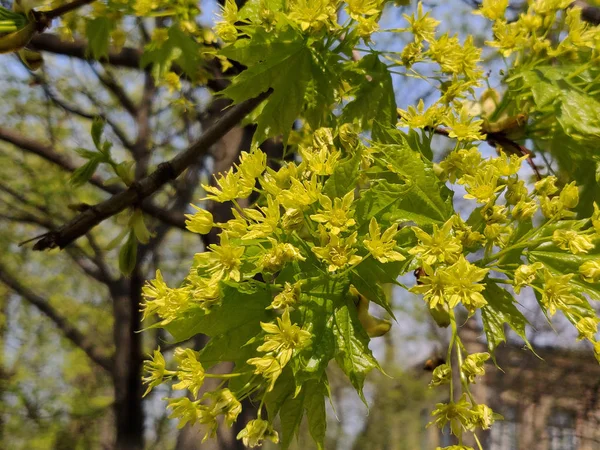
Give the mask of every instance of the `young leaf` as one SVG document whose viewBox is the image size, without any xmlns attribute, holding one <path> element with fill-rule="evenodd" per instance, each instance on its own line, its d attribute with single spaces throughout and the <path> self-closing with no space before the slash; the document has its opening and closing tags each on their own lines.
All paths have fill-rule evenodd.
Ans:
<svg viewBox="0 0 600 450">
<path fill-rule="evenodd" d="M 97 154 L 95 157 L 90 159 L 87 163 L 75 170 L 71 175 L 70 182 L 73 186 L 78 187 L 86 183 L 94 174 L 100 162 Z"/>
<path fill-rule="evenodd" d="M 370 340 L 366 332 L 358 320 L 357 309 L 351 299 L 346 299 L 341 305 L 337 305 L 334 314 L 334 335 L 336 339 L 336 361 L 342 370 L 348 377 L 363 402 L 368 406 L 363 393 L 363 387 L 367 374 L 372 370 L 380 367 L 368 346 Z"/>
<path fill-rule="evenodd" d="M 144 221 L 144 217 L 142 211 L 137 208 L 132 215 L 129 221 L 129 225 L 133 230 L 138 241 L 143 244 L 147 244 L 152 236 L 152 235 L 147 228 Z"/>
<path fill-rule="evenodd" d="M 507 323 L 525 342 L 527 346 L 531 348 L 526 336 L 526 332 L 525 328 L 528 322 L 521 312 L 515 307 L 513 296 L 495 283 L 488 281 L 483 294 L 488 304 L 481 309 L 483 322 L 484 331 L 488 342 L 488 347 L 492 354 L 499 344 L 506 341 L 506 337 L 504 331 L 504 324 Z"/>
<path fill-rule="evenodd" d="M 311 71 L 312 58 L 311 52 L 302 36 L 290 30 L 286 33 L 281 35 L 277 41 L 270 42 L 260 39 L 254 43 L 239 47 L 232 46 L 224 48 L 221 53 L 230 58 L 250 66 L 233 80 L 232 84 L 221 93 L 230 98 L 236 103 L 254 97 L 272 88 L 274 90 L 266 102 L 257 120 L 257 128 L 253 141 L 259 144 L 269 137 L 282 134 L 285 138 L 289 133 L 294 122 L 300 114 L 304 101 L 304 96 L 307 85 L 312 76 Z M 251 57 L 247 51 L 249 47 L 254 49 Z M 261 61 L 256 60 L 261 56 Z"/>
<path fill-rule="evenodd" d="M 93 140 L 95 147 L 99 150 L 101 150 L 101 140 L 102 134 L 104 130 L 105 125 L 105 121 L 99 117 L 95 117 L 92 123 L 91 132 L 91 136 Z"/>
<path fill-rule="evenodd" d="M 88 42 L 88 50 L 93 58 L 99 60 L 108 57 L 110 33 L 114 26 L 115 22 L 107 17 L 97 17 L 87 22 L 86 29 L 86 35 Z"/>
<path fill-rule="evenodd" d="M 137 259 L 137 240 L 135 234 L 133 230 L 131 230 L 127 240 L 120 250 L 119 255 L 119 268 L 122 273 L 126 275 L 130 275 L 133 271 L 135 267 Z"/>
</svg>

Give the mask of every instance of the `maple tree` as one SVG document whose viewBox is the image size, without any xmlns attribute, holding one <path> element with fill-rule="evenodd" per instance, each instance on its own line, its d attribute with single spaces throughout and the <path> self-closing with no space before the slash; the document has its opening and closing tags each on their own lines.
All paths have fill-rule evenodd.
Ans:
<svg viewBox="0 0 600 450">
<path fill-rule="evenodd" d="M 451 430 L 460 443 L 447 449 L 470 449 L 469 438 L 481 449 L 477 434 L 501 418 L 471 395 L 470 385 L 485 372 L 484 364 L 506 338 L 505 324 L 529 345 L 525 332 L 527 322 L 513 294 L 531 288 L 545 316 L 564 315 L 600 359 L 600 344 L 596 340 L 599 319 L 589 301 L 600 300 L 600 220 L 597 140 L 600 134 L 599 62 L 600 31 L 594 7 L 562 0 L 531 0 L 515 15 L 506 1 L 485 0 L 475 12 L 489 20 L 493 36 L 481 46 L 472 38 L 436 32 L 440 24 L 420 3 L 400 28 L 380 29 L 382 10 L 399 6 L 386 1 L 276 0 L 225 1 L 213 31 L 200 27 L 195 19 L 200 12 L 195 2 L 136 1 L 132 2 L 77 1 L 33 9 L 23 6 L 2 12 L 0 49 L 17 52 L 32 70 L 36 51 L 51 51 L 56 42 L 41 35 L 56 17 L 64 38 L 86 36 L 87 47 L 70 46 L 71 55 L 147 70 L 147 83 L 163 87 L 177 98 L 169 106 L 193 111 L 194 105 L 183 86 L 208 86 L 230 105 L 219 120 L 205 127 L 201 136 L 175 155 L 156 162 L 151 172 L 147 134 L 131 144 L 114 121 L 100 115 L 91 124 L 92 147 L 76 150 L 86 162 L 75 169 L 56 155 L 4 130 L 0 139 L 33 149 L 72 171 L 71 187 L 95 184 L 112 194 L 34 240 L 33 250 L 69 249 L 97 225 L 121 212 L 128 218 L 121 234 L 104 248 L 120 246 L 118 267 L 135 284 L 146 330 L 167 330 L 171 347 L 201 334 L 208 337 L 202 349 L 176 347 L 171 361 L 158 348 L 144 364 L 147 393 L 164 384 L 188 394 L 169 398 L 170 418 L 204 427 L 206 438 L 215 437 L 221 419 L 231 427 L 252 400 L 258 407 L 236 436 L 250 448 L 267 439 L 288 448 L 304 416 L 317 447 L 324 448 L 329 364 L 337 364 L 364 402 L 363 387 L 370 372 L 381 367 L 369 347 L 370 340 L 388 332 L 392 323 L 369 315 L 369 301 L 395 316 L 383 287 L 390 283 L 422 296 L 435 323 L 452 331 L 445 363 L 434 369 L 431 386 L 448 385 L 450 401 L 436 405 L 431 424 Z M 214 183 L 204 182 L 202 204 L 186 216 L 185 228 L 204 236 L 206 249 L 192 257 L 188 274 L 180 285 L 165 282 L 161 270 L 144 286 L 140 257 L 155 238 L 146 223 L 152 217 L 166 223 L 182 223 L 148 199 L 189 169 L 242 120 L 253 129 L 250 145 L 232 168 L 219 172 Z M 397 108 L 394 77 L 423 79 L 434 88 L 435 100 Z M 469 354 L 460 339 L 458 313 L 464 311 L 470 316 L 480 313 L 489 352 Z M 155 19 L 151 32 L 142 27 L 144 50 L 127 56 L 125 26 L 132 17 Z M 150 127 L 108 72 L 99 77 L 141 126 Z M 500 88 L 493 89 L 481 65 L 485 53 L 502 58 L 505 66 L 497 75 Z M 131 146 L 132 159 L 121 160 L 113 154 L 107 128 Z M 400 35 L 407 41 L 399 51 L 374 45 L 374 35 Z M 452 150 L 434 163 L 433 137 L 447 137 Z M 473 205 L 467 217 L 455 207 L 457 191 Z M 111 363 L 90 346 L 85 353 L 111 370 Z M 216 217 L 205 202 L 223 204 L 229 216 Z M 402 275 L 415 272 L 415 284 L 410 288 L 396 281 Z M 533 159 L 538 154 L 551 155 L 557 163 L 542 166 Z M 486 159 L 479 149 L 486 144 L 496 148 L 496 156 Z M 25 289 L 6 275 L 3 283 L 22 293 Z M 199 393 L 209 378 L 219 380 L 216 388 Z M 222 362 L 231 364 L 228 373 L 210 371 Z M 281 153 L 272 159 L 267 148 L 280 143 Z M 97 173 L 110 174 L 115 185 L 100 181 Z M 272 427 L 277 417 L 281 434 Z M 193 190 L 183 197 L 188 204 Z"/>
</svg>

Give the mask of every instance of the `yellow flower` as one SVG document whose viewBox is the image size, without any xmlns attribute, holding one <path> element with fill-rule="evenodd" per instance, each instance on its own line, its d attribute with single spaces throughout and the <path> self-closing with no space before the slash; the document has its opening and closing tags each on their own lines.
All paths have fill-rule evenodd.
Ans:
<svg viewBox="0 0 600 450">
<path fill-rule="evenodd" d="M 550 196 L 559 191 L 555 184 L 557 180 L 555 176 L 548 176 L 534 184 L 535 191 L 538 195 L 543 196 Z"/>
<path fill-rule="evenodd" d="M 179 419 L 178 428 L 183 428 L 188 422 L 192 425 L 197 422 L 203 408 L 199 401 L 192 402 L 188 397 L 183 397 L 179 398 L 169 398 L 167 407 L 172 409 L 172 412 L 169 416 L 169 418 L 175 418 Z"/>
<path fill-rule="evenodd" d="M 354 265 L 358 263 L 362 260 L 361 256 L 355 254 L 357 249 L 353 248 L 357 241 L 357 231 L 346 238 L 341 238 L 337 235 L 332 234 L 328 234 L 322 229 L 321 247 L 313 247 L 312 250 L 318 257 L 329 264 L 328 269 L 331 273 L 348 265 Z"/>
<path fill-rule="evenodd" d="M 285 283 L 283 291 L 276 295 L 273 300 L 272 304 L 266 309 L 279 309 L 292 307 L 298 302 L 300 295 L 301 290 L 301 286 L 303 283 L 303 279 L 293 284 L 286 282 Z"/>
<path fill-rule="evenodd" d="M 466 393 L 463 393 L 458 402 L 440 403 L 436 404 L 436 409 L 432 412 L 432 416 L 434 416 L 434 421 L 429 423 L 428 426 L 435 424 L 442 430 L 449 422 L 451 431 L 455 436 L 460 436 L 463 430 L 468 429 L 470 421 L 473 415 L 470 404 L 466 398 Z"/>
<path fill-rule="evenodd" d="M 450 128 L 449 137 L 455 138 L 459 141 L 464 141 L 485 140 L 486 135 L 481 132 L 482 128 L 483 120 L 479 119 L 470 118 L 466 107 L 463 107 L 459 116 L 457 117 L 451 114 L 446 116 L 445 124 Z"/>
<path fill-rule="evenodd" d="M 531 265 L 521 265 L 516 269 L 513 284 L 515 292 L 519 294 L 522 287 L 531 285 L 536 277 L 537 271 L 544 268 L 543 263 L 537 262 Z"/>
<path fill-rule="evenodd" d="M 286 210 L 289 209 L 297 209 L 303 211 L 309 206 L 318 200 L 322 190 L 322 186 L 317 180 L 317 176 L 313 175 L 309 180 L 305 180 L 302 182 L 295 178 L 291 178 L 291 185 L 289 189 L 280 192 L 279 200 Z"/>
<path fill-rule="evenodd" d="M 248 364 L 257 366 L 254 373 L 261 375 L 270 383 L 266 391 L 268 392 L 272 390 L 276 381 L 281 374 L 283 369 L 279 362 L 278 358 L 272 355 L 268 354 L 266 356 L 247 359 Z"/>
<path fill-rule="evenodd" d="M 318 31 L 324 27 L 329 30 L 334 30 L 337 24 L 336 7 L 328 0 L 295 0 L 289 4 L 290 9 L 288 15 L 289 19 L 297 23 L 304 32 L 310 28 L 313 31 Z"/>
<path fill-rule="evenodd" d="M 435 39 L 435 31 L 440 22 L 430 17 L 429 16 L 429 12 L 423 14 L 423 5 L 419 1 L 417 9 L 417 15 L 409 16 L 405 14 L 403 16 L 409 23 L 409 30 L 415 35 L 415 41 L 425 41 L 429 42 Z"/>
<path fill-rule="evenodd" d="M 553 243 L 563 250 L 568 250 L 573 254 L 587 253 L 589 250 L 594 248 L 594 245 L 591 241 L 591 237 L 589 236 L 580 234 L 573 230 L 568 229 L 566 230 L 555 230 L 552 237 Z"/>
<path fill-rule="evenodd" d="M 208 234 L 211 230 L 213 226 L 213 216 L 208 210 L 200 208 L 194 205 L 191 206 L 196 209 L 197 213 L 185 215 L 188 220 L 186 220 L 186 227 L 189 231 L 201 234 Z"/>
<path fill-rule="evenodd" d="M 171 378 L 176 372 L 166 370 L 166 364 L 159 347 L 156 351 L 155 349 L 150 359 L 143 362 L 143 371 L 149 374 L 145 377 L 143 377 L 143 382 L 149 386 L 143 395 L 144 397 L 155 387 L 163 383 L 164 377 Z"/>
<path fill-rule="evenodd" d="M 466 199 L 473 199 L 482 204 L 490 204 L 494 202 L 496 198 L 496 193 L 504 188 L 502 185 L 498 185 L 499 178 L 493 167 L 487 166 L 486 168 L 479 171 L 473 176 L 467 175 L 461 179 L 461 183 L 465 184 L 465 188 L 468 193 L 463 197 Z"/>
<path fill-rule="evenodd" d="M 265 342 L 257 348 L 258 351 L 265 352 L 273 352 L 277 358 L 281 367 L 284 367 L 290 360 L 294 350 L 299 350 L 305 347 L 310 343 L 311 337 L 310 332 L 303 330 L 297 325 L 291 323 L 289 309 L 286 308 L 281 318 L 277 318 L 277 324 L 261 322 L 261 327 L 268 335 L 264 338 Z"/>
<path fill-rule="evenodd" d="M 239 166 L 237 166 L 238 172 L 245 181 L 245 182 L 249 184 L 251 179 L 253 184 L 254 180 L 264 173 L 267 165 L 267 156 L 260 149 L 256 149 L 249 153 L 242 151 L 241 153 Z"/>
<path fill-rule="evenodd" d="M 231 167 L 225 175 L 220 174 L 218 179 L 215 177 L 218 187 L 202 184 L 203 189 L 209 193 L 203 200 L 207 199 L 222 203 L 240 198 L 246 198 L 251 194 L 254 186 L 254 179 L 251 184 L 241 177 L 240 173 L 234 172 Z"/>
<path fill-rule="evenodd" d="M 475 353 L 467 356 L 464 361 L 461 367 L 461 370 L 469 383 L 474 383 L 476 376 L 483 376 L 485 373 L 484 363 L 490 358 L 490 353 Z"/>
<path fill-rule="evenodd" d="M 569 283 L 574 274 L 570 274 L 559 276 L 551 273 L 546 269 L 544 269 L 544 282 L 541 300 L 542 305 L 547 309 L 550 315 L 555 315 L 557 308 L 560 309 L 571 303 L 579 303 L 580 299 L 571 293 L 571 287 Z"/>
<path fill-rule="evenodd" d="M 431 309 L 436 309 L 441 307 L 445 308 L 447 305 L 445 293 L 445 287 L 444 280 L 441 275 L 441 270 L 434 272 L 432 268 L 426 264 L 422 265 L 427 276 L 421 276 L 418 284 L 410 289 L 411 292 L 423 295 L 423 299 Z"/>
<path fill-rule="evenodd" d="M 198 409 L 198 423 L 208 425 L 208 429 L 202 441 L 203 443 L 209 438 L 214 438 L 217 434 L 219 423 L 216 419 L 223 414 L 224 421 L 227 426 L 231 427 L 236 420 L 242 410 L 241 404 L 229 389 L 226 388 L 215 391 L 203 393 L 201 401 L 210 401 L 211 405 L 201 405 Z"/>
<path fill-rule="evenodd" d="M 302 158 L 306 163 L 308 167 L 314 174 L 323 176 L 330 175 L 333 173 L 342 155 L 341 151 L 334 148 L 331 150 L 329 146 L 324 145 L 316 148 L 314 147 L 307 147 L 299 146 L 299 152 Z"/>
<path fill-rule="evenodd" d="M 394 224 L 387 229 L 382 236 L 380 228 L 374 216 L 369 223 L 369 235 L 370 239 L 363 240 L 363 243 L 372 256 L 380 262 L 385 263 L 391 261 L 402 261 L 406 259 L 402 254 L 394 250 L 396 246 L 396 242 L 394 239 L 398 231 L 398 224 Z"/>
<path fill-rule="evenodd" d="M 279 243 L 274 239 L 268 238 L 272 246 L 272 247 L 263 254 L 260 260 L 259 265 L 262 271 L 273 273 L 279 271 L 286 263 L 297 260 L 304 261 L 305 259 L 302 255 L 299 249 L 288 243 Z"/>
<path fill-rule="evenodd" d="M 179 77 L 180 76 L 173 72 L 168 72 L 164 77 L 164 82 L 166 85 L 170 94 L 176 91 L 180 91 L 181 89 L 181 82 Z"/>
<path fill-rule="evenodd" d="M 504 18 L 505 12 L 508 6 L 508 0 L 483 0 L 480 9 L 474 12 L 474 14 L 481 15 L 488 19 L 493 21 Z"/>
<path fill-rule="evenodd" d="M 490 163 L 496 170 L 498 175 L 502 177 L 508 177 L 517 174 L 521 167 L 523 162 L 528 159 L 528 155 L 523 156 L 519 157 L 513 154 L 507 157 L 505 153 L 501 151 L 499 157 L 493 159 Z"/>
<path fill-rule="evenodd" d="M 280 218 L 280 206 L 279 201 L 267 193 L 267 206 L 265 207 L 261 206 L 256 209 L 248 208 L 244 209 L 244 212 L 247 217 L 256 223 L 248 225 L 248 232 L 241 238 L 245 240 L 252 239 L 265 238 L 271 236 L 273 236 L 279 224 Z"/>
<path fill-rule="evenodd" d="M 478 307 L 480 308 L 488 303 L 481 293 L 486 287 L 478 282 L 483 280 L 489 270 L 480 268 L 470 263 L 461 255 L 458 261 L 453 265 L 443 270 L 441 273 L 449 308 L 453 308 L 460 302 L 472 315 Z"/>
<path fill-rule="evenodd" d="M 429 127 L 434 127 L 442 123 L 447 113 L 446 109 L 444 106 L 436 104 L 425 110 L 423 99 L 420 99 L 416 108 L 409 104 L 408 110 L 397 109 L 400 117 L 399 126 L 423 129 Z"/>
<path fill-rule="evenodd" d="M 538 205 L 534 200 L 530 201 L 520 200 L 514 207 L 511 212 L 512 217 L 518 220 L 522 220 L 527 219 L 532 217 L 538 209 Z"/>
<path fill-rule="evenodd" d="M 584 262 L 579 268 L 579 272 L 582 277 L 586 282 L 591 283 L 600 283 L 600 259 L 595 259 L 597 260 L 592 260 Z"/>
<path fill-rule="evenodd" d="M 430 235 L 417 227 L 411 227 L 419 241 L 418 245 L 408 251 L 410 254 L 418 256 L 422 262 L 428 265 L 433 265 L 436 263 L 442 263 L 453 264 L 462 252 L 462 246 L 460 242 L 456 237 L 452 235 L 452 229 L 455 218 L 451 217 L 439 230 L 437 225 L 433 225 L 433 233 Z"/>
<path fill-rule="evenodd" d="M 240 245 L 233 245 L 229 243 L 229 236 L 225 233 L 220 234 L 220 245 L 213 244 L 209 245 L 209 251 L 202 253 L 196 254 L 195 259 L 195 266 L 198 267 L 208 268 L 209 273 L 216 279 L 231 279 L 239 282 L 241 277 L 240 269 L 241 265 L 241 258 L 246 248 Z"/>
<path fill-rule="evenodd" d="M 144 320 L 153 314 L 157 314 L 162 320 L 160 325 L 165 325 L 169 323 L 190 307 L 190 298 L 188 289 L 184 287 L 176 289 L 169 288 L 163 280 L 161 272 L 157 270 L 156 275 L 156 279 L 148 282 L 142 289 L 142 294 L 144 298 L 144 303 L 142 304 L 143 316 L 142 320 Z"/>
<path fill-rule="evenodd" d="M 576 329 L 579 331 L 578 340 L 587 339 L 593 342 L 598 329 L 598 324 L 600 321 L 600 319 L 593 317 L 586 317 L 580 319 L 576 324 Z"/>
<path fill-rule="evenodd" d="M 193 304 L 200 307 L 208 312 L 214 306 L 220 302 L 221 294 L 219 284 L 219 278 L 204 278 L 199 275 L 196 269 L 192 269 L 186 280 L 190 284 L 186 286 Z"/>
<path fill-rule="evenodd" d="M 439 386 L 444 384 L 448 384 L 452 378 L 452 372 L 451 367 L 447 364 L 442 364 L 434 369 L 432 376 L 432 380 L 430 383 L 430 387 Z"/>
<path fill-rule="evenodd" d="M 173 389 L 179 390 L 182 389 L 187 389 L 196 397 L 204 382 L 204 369 L 198 358 L 199 354 L 191 349 L 187 349 L 177 348 L 174 353 L 174 357 L 178 361 L 179 365 L 176 375 L 180 382 L 173 385 Z"/>
<path fill-rule="evenodd" d="M 579 201 L 579 192 L 578 188 L 575 183 L 576 182 L 571 182 L 564 187 L 561 192 L 559 196 L 560 200 L 564 204 L 566 208 L 570 208 L 570 209 L 574 208 L 578 205 Z"/>
<path fill-rule="evenodd" d="M 466 175 L 472 176 L 476 174 L 482 162 L 482 157 L 477 147 L 472 147 L 469 149 L 461 149 L 450 153 L 450 154 L 439 164 L 446 174 L 450 182 L 454 183 L 458 177 L 460 178 Z"/>
<path fill-rule="evenodd" d="M 319 195 L 319 202 L 323 209 L 319 210 L 317 214 L 311 215 L 310 218 L 314 221 L 324 225 L 327 230 L 332 234 L 337 235 L 355 225 L 355 220 L 353 219 L 354 211 L 351 207 L 354 200 L 354 191 L 349 191 L 342 199 L 336 198 L 332 201 L 327 195 Z"/>
<path fill-rule="evenodd" d="M 256 419 L 249 422 L 243 430 L 238 433 L 237 439 L 242 439 L 244 445 L 248 447 L 255 447 L 261 445 L 263 440 L 267 439 L 276 444 L 279 442 L 278 434 L 269 423 L 270 422 L 260 419 Z"/>
</svg>

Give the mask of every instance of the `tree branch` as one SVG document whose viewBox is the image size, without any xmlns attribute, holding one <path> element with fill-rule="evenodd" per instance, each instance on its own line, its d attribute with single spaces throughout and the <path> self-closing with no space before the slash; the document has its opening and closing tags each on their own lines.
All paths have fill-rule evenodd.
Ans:
<svg viewBox="0 0 600 450">
<path fill-rule="evenodd" d="M 85 352 L 88 357 L 106 371 L 112 372 L 113 363 L 111 357 L 107 356 L 94 344 L 94 340 L 89 338 L 69 323 L 67 319 L 63 316 L 45 299 L 41 297 L 21 284 L 15 279 L 9 275 L 5 267 L 0 264 L 0 280 L 7 286 L 34 306 L 51 320 L 61 331 L 63 335 L 79 348 Z"/>
<path fill-rule="evenodd" d="M 600 8 L 591 5 L 584 1 L 580 0 L 576 0 L 570 5 L 581 8 L 581 16 L 583 20 L 594 25 L 600 25 Z"/>
<path fill-rule="evenodd" d="M 73 41 L 62 41 L 59 36 L 49 33 L 44 33 L 33 37 L 29 44 L 32 49 L 89 61 L 94 60 L 90 55 L 88 51 L 88 43 L 82 39 L 76 39 Z M 130 47 L 125 47 L 119 51 L 109 50 L 108 55 L 105 61 L 112 66 L 138 70 L 142 70 L 141 63 L 142 50 Z M 211 73 L 213 77 L 207 81 L 207 86 L 214 91 L 219 91 L 224 89 L 230 82 L 224 78 L 218 61 L 214 59 L 205 62 L 205 68 Z M 177 64 L 173 64 L 171 70 L 185 78 L 184 72 Z"/>
<path fill-rule="evenodd" d="M 51 20 L 57 18 L 74 10 L 92 3 L 96 0 L 74 0 L 73 2 L 65 4 L 51 10 L 42 12 L 42 13 L 46 18 Z"/>
<path fill-rule="evenodd" d="M 190 147 L 167 162 L 161 163 L 155 171 L 138 182 L 133 183 L 129 188 L 105 201 L 93 206 L 56 231 L 47 233 L 39 237 L 39 241 L 33 246 L 34 250 L 44 250 L 58 247 L 63 248 L 104 220 L 143 200 L 154 193 L 167 182 L 176 178 L 200 156 L 206 153 L 214 143 L 220 139 L 264 100 L 271 92 L 270 90 L 255 98 L 247 100 L 233 107 L 218 121 L 212 126 Z"/>
<path fill-rule="evenodd" d="M 31 139 L 6 128 L 0 127 L 0 140 L 10 143 L 24 150 L 37 155 L 46 160 L 55 164 L 65 170 L 71 172 L 75 171 L 78 167 L 68 158 L 55 151 L 52 147 Z M 141 203 L 141 209 L 148 214 L 159 219 L 168 224 L 183 230 L 186 230 L 184 217 L 182 215 L 174 214 L 152 203 L 149 198 Z M 105 185 L 99 176 L 94 175 L 90 180 L 91 184 L 114 196 L 125 192 L 125 190 L 115 185 Z"/>
</svg>

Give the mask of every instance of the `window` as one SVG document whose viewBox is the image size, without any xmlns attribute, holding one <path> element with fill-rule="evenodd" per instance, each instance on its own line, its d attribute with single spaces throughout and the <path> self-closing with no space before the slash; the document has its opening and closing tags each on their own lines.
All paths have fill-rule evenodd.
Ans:
<svg viewBox="0 0 600 450">
<path fill-rule="evenodd" d="M 504 407 L 499 409 L 499 412 L 503 415 L 504 420 L 495 422 L 491 429 L 489 440 L 489 450 L 518 450 L 517 429 L 517 410 L 513 407 Z"/>
<path fill-rule="evenodd" d="M 554 410 L 549 417 L 547 427 L 546 429 L 549 441 L 549 450 L 577 450 L 577 442 L 575 426 L 575 416 L 573 412 L 564 410 Z"/>
</svg>

